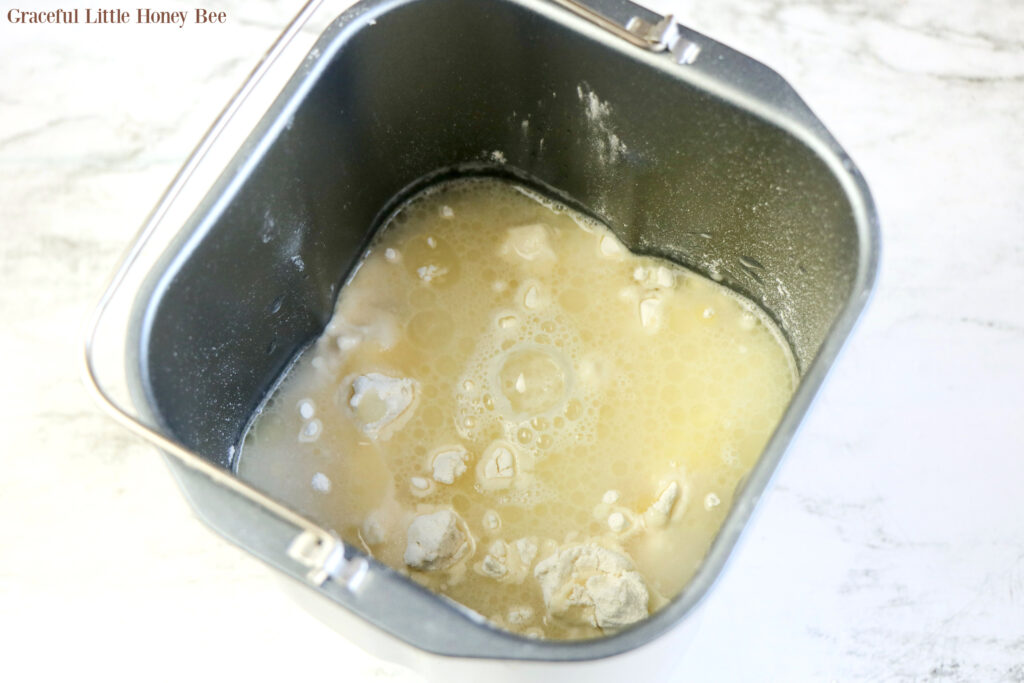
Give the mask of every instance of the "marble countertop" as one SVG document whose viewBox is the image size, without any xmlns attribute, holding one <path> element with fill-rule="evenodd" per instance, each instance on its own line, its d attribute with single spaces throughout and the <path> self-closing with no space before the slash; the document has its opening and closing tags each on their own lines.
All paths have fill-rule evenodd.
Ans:
<svg viewBox="0 0 1024 683">
<path fill-rule="evenodd" d="M 794 443 L 742 545 L 705 607 L 703 622 L 681 669 L 688 680 L 1024 681 L 1024 163 L 1024 5 L 1016 0 L 721 1 L 685 4 L 675 0 L 647 4 L 772 66 L 789 80 L 855 159 L 874 190 L 883 228 L 883 260 L 877 294 Z M 297 679 L 337 674 L 330 662 L 344 662 L 344 681 L 417 681 L 416 675 L 368 657 L 290 603 L 273 572 L 212 534 L 194 518 L 157 454 L 101 415 L 80 383 L 81 325 L 132 235 L 203 131 L 300 4 L 296 2 L 211 2 L 202 6 L 227 11 L 227 23 L 213 27 L 15 26 L 0 18 L 0 350 L 8 362 L 0 404 L 0 669 L 7 680 L 56 680 L 99 671 L 110 681 L 193 679 Z M 164 0 L 165 9 L 193 9 L 194 3 Z"/>
</svg>

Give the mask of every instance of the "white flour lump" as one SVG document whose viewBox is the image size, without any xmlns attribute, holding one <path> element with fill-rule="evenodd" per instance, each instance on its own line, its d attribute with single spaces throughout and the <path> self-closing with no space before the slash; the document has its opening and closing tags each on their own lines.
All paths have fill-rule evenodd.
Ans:
<svg viewBox="0 0 1024 683">
<path fill-rule="evenodd" d="M 511 443 L 499 440 L 491 444 L 485 451 L 477 467 L 478 484 L 484 489 L 498 489 L 510 487 L 516 475 L 516 449 Z"/>
<path fill-rule="evenodd" d="M 520 259 L 529 262 L 552 262 L 556 260 L 556 256 L 549 243 L 548 236 L 549 228 L 542 224 L 534 224 L 515 227 L 508 230 L 508 236 L 499 251 L 502 257 L 509 260 Z"/>
<path fill-rule="evenodd" d="M 649 594 L 643 579 L 627 556 L 595 544 L 581 544 L 567 547 L 537 564 L 534 573 L 541 587 L 545 605 L 552 616 L 574 624 L 594 626 L 606 631 L 622 628 L 648 617 Z"/>
<path fill-rule="evenodd" d="M 466 449 L 460 446 L 449 446 L 440 449 L 434 453 L 431 463 L 433 479 L 437 482 L 450 485 L 467 470 L 466 462 L 468 455 Z"/>
<path fill-rule="evenodd" d="M 376 372 L 355 377 L 351 384 L 351 398 L 347 401 L 363 432 L 372 439 L 385 440 L 411 416 L 413 404 L 417 398 L 418 384 L 415 380 L 404 378 L 396 378 Z"/>
<path fill-rule="evenodd" d="M 407 531 L 407 543 L 403 558 L 406 564 L 412 568 L 424 571 L 433 571 L 447 568 L 459 560 L 470 547 L 469 539 L 462 529 L 465 525 L 454 511 L 445 509 L 436 512 L 415 517 Z"/>
<path fill-rule="evenodd" d="M 686 498 L 685 491 L 677 481 L 671 481 L 659 494 L 657 498 L 644 513 L 644 517 L 648 526 L 652 528 L 664 527 L 671 520 L 678 501 L 680 509 L 686 505 Z M 683 500 L 680 502 L 681 493 Z"/>
<path fill-rule="evenodd" d="M 474 568 L 479 574 L 494 579 L 508 582 L 521 583 L 528 577 L 530 567 L 538 552 L 538 546 L 535 540 L 523 537 L 510 544 L 502 540 L 496 540 L 488 548 L 488 553 L 480 563 L 476 564 Z"/>
<path fill-rule="evenodd" d="M 386 534 L 384 525 L 380 518 L 378 511 L 373 511 L 364 521 L 360 529 L 363 540 L 369 545 L 377 545 L 383 542 L 386 538 Z"/>
</svg>

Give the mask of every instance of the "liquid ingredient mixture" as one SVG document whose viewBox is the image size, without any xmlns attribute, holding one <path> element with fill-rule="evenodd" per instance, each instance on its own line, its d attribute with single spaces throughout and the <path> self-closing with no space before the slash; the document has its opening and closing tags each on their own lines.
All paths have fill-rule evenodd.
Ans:
<svg viewBox="0 0 1024 683">
<path fill-rule="evenodd" d="M 607 634 L 639 621 L 666 604 L 692 577 L 730 507 L 734 490 L 760 454 L 796 386 L 795 365 L 781 336 L 761 310 L 723 287 L 668 261 L 631 254 L 608 228 L 522 187 L 499 180 L 476 179 L 447 182 L 415 197 L 393 215 L 340 295 L 335 314 L 321 337 L 303 354 L 255 420 L 244 441 L 239 476 L 339 533 L 342 538 L 436 592 L 445 594 L 512 632 L 547 638 L 587 638 Z"/>
</svg>

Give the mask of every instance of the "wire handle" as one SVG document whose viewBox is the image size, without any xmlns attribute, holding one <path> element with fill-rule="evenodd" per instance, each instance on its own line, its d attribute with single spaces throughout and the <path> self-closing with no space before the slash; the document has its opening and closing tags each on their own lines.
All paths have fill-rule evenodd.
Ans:
<svg viewBox="0 0 1024 683">
<path fill-rule="evenodd" d="M 96 367 L 95 354 L 98 329 L 115 296 L 174 201 L 231 120 L 274 63 L 324 0 L 309 0 L 262 57 L 249 76 L 218 116 L 172 181 L 137 233 L 87 322 L 84 349 L 84 383 L 107 414 L 130 431 L 174 458 L 187 467 L 203 474 L 217 484 L 231 490 L 296 528 L 297 534 L 284 553 L 308 569 L 306 579 L 317 587 L 330 578 L 342 578 L 345 585 L 354 588 L 363 577 L 367 566 L 365 560 L 345 560 L 344 542 L 333 532 L 325 529 L 234 476 L 230 471 L 213 464 L 175 440 L 146 424 L 122 406 L 104 387 Z"/>
<path fill-rule="evenodd" d="M 557 4 L 564 7 L 635 46 L 654 52 L 669 51 L 678 64 L 693 64 L 700 52 L 700 45 L 682 36 L 673 14 L 665 15 L 654 23 L 634 14 L 625 24 L 615 21 L 585 2 L 578 0 L 552 0 Z"/>
</svg>

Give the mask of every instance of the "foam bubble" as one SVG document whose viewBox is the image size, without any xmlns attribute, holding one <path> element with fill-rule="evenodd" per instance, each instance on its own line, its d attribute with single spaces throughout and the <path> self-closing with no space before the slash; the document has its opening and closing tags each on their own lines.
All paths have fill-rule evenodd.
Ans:
<svg viewBox="0 0 1024 683">
<path fill-rule="evenodd" d="M 552 310 L 516 317 L 516 326 L 493 325 L 481 338 L 456 386 L 474 388 L 456 392 L 456 424 L 460 426 L 460 437 L 477 441 L 487 434 L 499 434 L 535 458 L 560 443 L 586 441 L 592 438 L 592 421 L 586 419 L 581 406 L 593 399 L 592 387 L 577 381 L 580 340 L 554 306 Z M 491 319 L 498 321 L 513 314 L 496 310 Z M 571 413 L 574 421 L 553 421 Z"/>
</svg>

